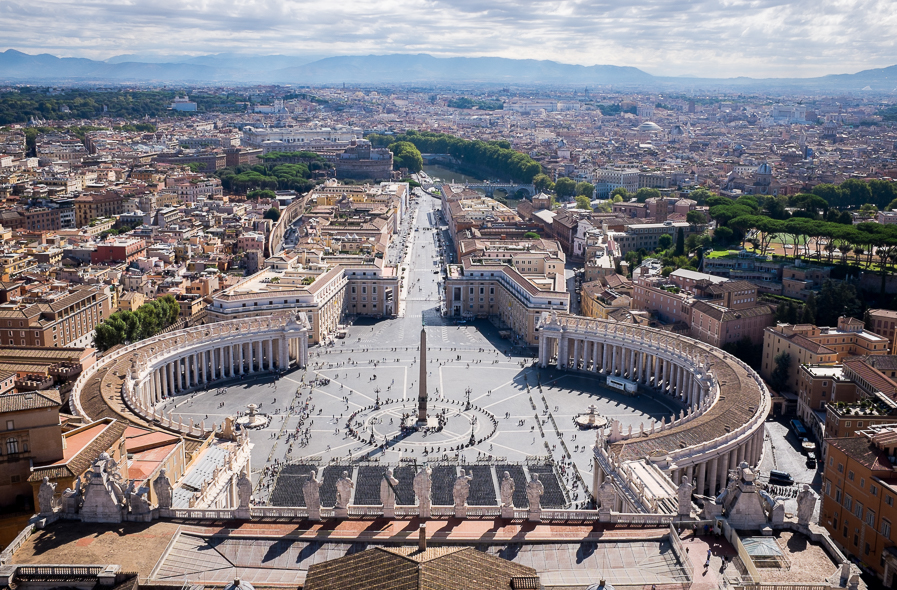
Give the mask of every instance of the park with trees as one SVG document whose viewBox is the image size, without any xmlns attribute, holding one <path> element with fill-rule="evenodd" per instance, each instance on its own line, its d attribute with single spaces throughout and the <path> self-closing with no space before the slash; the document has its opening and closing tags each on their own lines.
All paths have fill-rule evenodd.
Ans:
<svg viewBox="0 0 897 590">
<path fill-rule="evenodd" d="M 105 351 L 117 345 L 132 343 L 156 335 L 177 322 L 180 312 L 180 306 L 173 296 L 167 294 L 161 298 L 144 303 L 135 311 L 121 310 L 114 313 L 108 318 L 96 326 L 94 339 L 96 348 L 101 351 Z"/>
</svg>

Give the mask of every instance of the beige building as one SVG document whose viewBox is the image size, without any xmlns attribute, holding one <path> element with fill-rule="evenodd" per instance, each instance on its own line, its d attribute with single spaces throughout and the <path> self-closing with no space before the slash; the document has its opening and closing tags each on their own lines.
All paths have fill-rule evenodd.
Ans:
<svg viewBox="0 0 897 590">
<path fill-rule="evenodd" d="M 763 378 L 769 381 L 776 366 L 775 359 L 782 352 L 790 355 L 789 373 L 785 389 L 796 393 L 800 389 L 799 368 L 802 364 L 813 365 L 836 363 L 848 356 L 873 355 L 887 355 L 889 348 L 887 339 L 867 331 L 863 327 L 863 322 L 856 319 L 842 316 L 839 320 L 837 328 L 802 325 L 780 324 L 765 329 L 763 341 L 763 354 L 760 373 Z"/>
<path fill-rule="evenodd" d="M 63 458 L 65 451 L 62 440 L 59 410 L 62 402 L 57 390 L 0 395 L 0 417 L 5 433 L 0 439 L 0 464 L 2 468 L 0 475 L 0 505 L 7 507 L 17 505 L 21 508 L 28 505 L 33 506 L 31 486 L 29 480 L 32 466 L 58 461 Z"/>
<path fill-rule="evenodd" d="M 208 318 L 213 321 L 268 315 L 281 311 L 299 311 L 307 313 L 311 327 L 309 342 L 316 343 L 335 333 L 346 315 L 380 316 L 391 317 L 397 313 L 399 282 L 395 267 L 383 265 L 379 258 L 368 264 L 355 260 L 347 264 L 315 262 L 308 264 L 299 264 L 300 258 L 288 259 L 282 255 L 266 260 L 269 267 L 243 279 L 235 285 L 215 294 L 207 310 Z"/>
</svg>

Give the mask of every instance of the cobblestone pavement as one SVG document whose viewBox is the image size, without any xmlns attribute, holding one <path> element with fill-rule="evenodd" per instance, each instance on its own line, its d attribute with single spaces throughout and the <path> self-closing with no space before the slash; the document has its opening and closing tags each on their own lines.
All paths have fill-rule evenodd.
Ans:
<svg viewBox="0 0 897 590">
<path fill-rule="evenodd" d="M 599 386 L 595 378 L 532 367 L 534 351 L 514 349 L 487 320 L 457 325 L 441 317 L 438 286 L 443 276 L 433 273 L 438 255 L 437 232 L 429 229 L 436 221 L 437 200 L 427 198 L 418 204 L 417 229 L 409 261 L 408 296 L 404 317 L 377 321 L 361 318 L 348 327 L 347 337 L 329 346 L 311 347 L 309 368 L 292 370 L 278 378 L 267 376 L 233 382 L 224 387 L 177 397 L 162 405 L 189 418 L 219 423 L 253 402 L 272 419 L 266 428 L 251 431 L 253 476 L 260 499 L 270 493 L 272 467 L 279 462 L 297 463 L 361 458 L 395 464 L 403 460 L 432 461 L 457 457 L 464 462 L 484 458 L 511 461 L 550 456 L 559 463 L 568 462 L 562 470 L 573 506 L 582 503 L 587 497 L 581 485 L 591 486 L 593 433 L 576 430 L 572 418 L 595 404 L 601 414 L 621 420 L 624 430 L 670 416 L 679 408 L 647 396 L 629 397 Z M 428 341 L 427 374 L 429 398 L 452 417 L 442 432 L 397 437 L 403 411 L 413 411 L 418 393 L 420 330 L 425 321 Z M 355 437 L 348 435 L 347 420 L 356 411 L 360 419 L 370 415 L 378 399 L 382 407 L 374 422 L 375 445 L 370 445 L 370 421 Z M 483 442 L 455 451 L 460 440 L 469 441 L 471 427 Z M 464 413 L 468 398 L 472 409 Z"/>
</svg>

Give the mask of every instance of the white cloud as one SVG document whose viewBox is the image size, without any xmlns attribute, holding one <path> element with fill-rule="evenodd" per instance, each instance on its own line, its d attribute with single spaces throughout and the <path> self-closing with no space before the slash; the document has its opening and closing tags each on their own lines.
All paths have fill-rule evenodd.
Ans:
<svg viewBox="0 0 897 590">
<path fill-rule="evenodd" d="M 527 0 L 391 0 L 324 2 L 304 0 L 136 0 L 122 2 L 58 0 L 7 0 L 0 5 L 0 21 L 6 48 L 101 59 L 117 54 L 146 52 L 203 54 L 221 52 L 303 54 L 431 53 L 440 56 L 493 56 L 557 60 L 565 63 L 631 65 L 656 74 L 715 76 L 809 76 L 848 72 L 897 64 L 897 47 L 892 32 L 897 24 L 895 0 L 697 0 L 690 2 L 675 0 L 565 0 L 542 2 Z"/>
</svg>

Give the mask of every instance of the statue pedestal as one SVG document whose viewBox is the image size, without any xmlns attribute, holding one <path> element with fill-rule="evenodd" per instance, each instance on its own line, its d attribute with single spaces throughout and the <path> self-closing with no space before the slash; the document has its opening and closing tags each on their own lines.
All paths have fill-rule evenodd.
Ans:
<svg viewBox="0 0 897 590">
<path fill-rule="evenodd" d="M 347 507 L 334 507 L 334 516 L 337 518 L 344 518 L 342 519 L 348 518 L 348 511 Z"/>
<path fill-rule="evenodd" d="M 317 507 L 309 507 L 307 510 L 307 516 L 308 520 L 317 521 L 321 521 L 321 511 L 319 506 Z"/>
<path fill-rule="evenodd" d="M 234 510 L 234 518 L 242 520 L 251 520 L 250 508 L 246 507 L 242 507 Z"/>
<path fill-rule="evenodd" d="M 610 522 L 611 518 L 611 511 L 609 507 L 607 508 L 603 507 L 599 509 L 599 522 Z"/>
<path fill-rule="evenodd" d="M 514 506 L 501 506 L 501 518 L 506 519 L 514 519 Z"/>
<path fill-rule="evenodd" d="M 383 510 L 383 517 L 392 519 L 395 518 L 395 508 L 393 507 L 384 507 Z"/>
<path fill-rule="evenodd" d="M 454 518 L 467 518 L 468 507 L 466 505 L 460 506 L 455 505 L 454 508 Z"/>
<path fill-rule="evenodd" d="M 527 519 L 528 521 L 537 522 L 541 522 L 541 510 L 537 511 L 534 511 L 530 510 L 527 515 Z"/>
<path fill-rule="evenodd" d="M 431 516 L 431 509 L 429 505 L 427 506 L 420 506 L 418 509 L 418 516 L 421 518 L 430 518 Z"/>
</svg>

